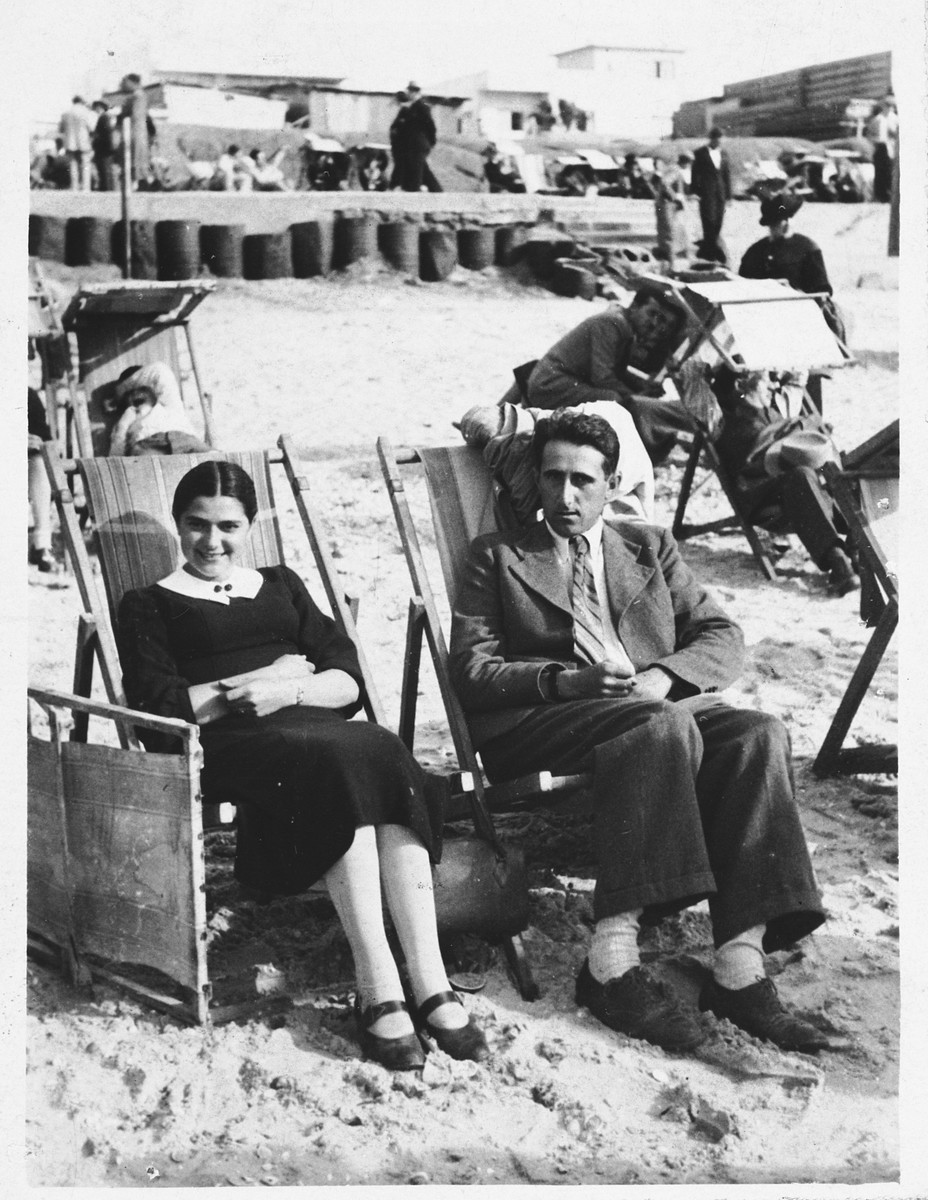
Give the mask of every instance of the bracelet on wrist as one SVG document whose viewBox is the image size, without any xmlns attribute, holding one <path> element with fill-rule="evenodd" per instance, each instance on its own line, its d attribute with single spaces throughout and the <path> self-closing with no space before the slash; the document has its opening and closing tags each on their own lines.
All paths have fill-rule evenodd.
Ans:
<svg viewBox="0 0 928 1200">
<path fill-rule="evenodd" d="M 305 694 L 303 684 L 299 684 L 297 688 L 295 703 L 298 706 L 302 705 Z"/>
</svg>

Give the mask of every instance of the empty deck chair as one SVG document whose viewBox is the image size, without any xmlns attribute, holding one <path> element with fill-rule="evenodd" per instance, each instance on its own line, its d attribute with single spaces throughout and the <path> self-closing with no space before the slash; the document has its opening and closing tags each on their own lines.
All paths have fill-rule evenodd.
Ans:
<svg viewBox="0 0 928 1200">
<path fill-rule="evenodd" d="M 81 286 L 62 315 L 62 325 L 76 335 L 83 394 L 74 401 L 81 410 L 76 421 L 80 457 L 106 456 L 109 446 L 109 433 L 114 419 L 103 407 L 122 371 L 131 366 L 163 362 L 171 369 L 181 388 L 184 404 L 208 446 L 216 446 L 210 396 L 203 391 L 194 350 L 190 319 L 195 309 L 215 287 L 211 280 L 172 282 L 134 281 Z"/>
<path fill-rule="evenodd" d="M 899 767 L 897 746 L 870 745 L 842 748 L 850 727 L 898 624 L 899 423 L 898 419 L 843 457 L 842 467 L 827 463 L 824 473 L 837 505 L 847 523 L 858 551 L 861 580 L 861 618 L 873 632 L 854 672 L 812 767 L 818 776 L 859 773 L 896 773 Z"/>
</svg>

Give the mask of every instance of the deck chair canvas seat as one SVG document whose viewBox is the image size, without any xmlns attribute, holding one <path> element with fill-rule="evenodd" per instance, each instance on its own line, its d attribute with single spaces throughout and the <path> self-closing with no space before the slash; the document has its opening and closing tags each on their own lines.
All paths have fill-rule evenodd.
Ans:
<svg viewBox="0 0 928 1200">
<path fill-rule="evenodd" d="M 75 401 L 80 410 L 77 422 L 78 450 L 80 457 L 106 456 L 109 446 L 109 434 L 114 418 L 105 411 L 104 404 L 122 371 L 131 366 L 163 362 L 171 369 L 179 383 L 186 408 L 208 446 L 216 446 L 210 396 L 202 390 L 190 323 L 193 312 L 215 288 L 211 279 L 176 282 L 136 281 L 81 286 L 62 315 L 62 326 L 76 335 L 83 394 Z"/>
<path fill-rule="evenodd" d="M 852 676 L 812 767 L 818 776 L 860 773 L 898 773 L 897 746 L 870 745 L 842 748 L 850 727 L 898 624 L 899 591 L 898 566 L 899 476 L 899 424 L 898 419 L 859 446 L 843 455 L 842 465 L 827 464 L 823 471 L 836 503 L 848 525 L 858 553 L 858 567 L 861 577 L 861 619 L 873 631 Z"/>
<path fill-rule="evenodd" d="M 711 366 L 724 364 L 737 373 L 749 371 L 825 371 L 847 364 L 851 354 L 829 329 L 815 296 L 801 293 L 772 280 L 732 279 L 705 283 L 668 284 L 691 315 L 688 337 L 668 367 L 672 378 L 687 360 L 695 358 Z M 772 581 L 777 578 L 776 568 L 742 502 L 735 480 L 725 468 L 707 430 L 694 422 L 694 438 L 684 470 L 672 527 L 673 534 L 679 541 L 706 532 L 741 529 L 764 576 Z M 733 515 L 697 524 L 686 522 L 686 508 L 693 492 L 696 472 L 702 460 L 717 477 Z M 807 388 L 802 400 L 802 411 L 810 413 L 818 410 Z"/>
</svg>

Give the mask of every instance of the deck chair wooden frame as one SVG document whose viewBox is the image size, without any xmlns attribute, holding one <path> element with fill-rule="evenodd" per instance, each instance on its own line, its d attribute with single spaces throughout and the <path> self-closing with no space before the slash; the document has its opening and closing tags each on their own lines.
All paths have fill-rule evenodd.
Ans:
<svg viewBox="0 0 928 1200">
<path fill-rule="evenodd" d="M 191 324 L 192 313 L 215 288 L 212 280 L 192 280 L 176 282 L 130 281 L 82 286 L 72 299 L 62 317 L 63 328 L 76 334 L 82 392 L 74 399 L 79 457 L 106 456 L 112 419 L 102 407 L 122 371 L 129 366 L 161 362 L 170 367 L 179 383 L 186 408 L 202 428 L 204 441 L 211 447 L 216 445 L 211 396 L 203 391 L 194 346 Z"/>
<path fill-rule="evenodd" d="M 90 432 L 86 420 L 86 411 L 79 393 L 77 376 L 69 357 L 64 377 L 68 391 L 69 401 L 65 411 L 63 426 L 57 396 L 49 385 L 53 377 L 50 358 L 50 343 L 54 340 L 67 339 L 57 301 L 47 285 L 40 259 L 29 257 L 28 336 L 33 340 L 42 363 L 46 414 L 52 438 L 59 443 L 63 455 L 67 457 L 79 446 L 89 441 Z"/>
<path fill-rule="evenodd" d="M 205 1024 L 220 1015 L 209 1011 L 211 989 L 207 973 L 205 883 L 199 791 L 200 748 L 197 726 L 55 691 L 30 688 L 27 696 L 47 713 L 50 739 L 39 737 L 32 726 L 33 705 L 29 704 L 27 931 L 30 954 L 60 964 L 73 985 L 88 983 L 94 978 L 117 984 L 143 1001 L 184 1021 Z M 179 754 L 142 755 L 114 746 L 71 741 L 67 734 L 77 713 L 103 718 L 129 730 L 139 726 L 173 735 L 182 742 Z M 179 986 L 181 999 L 157 983 L 143 984 L 97 964 L 93 957 L 155 969 Z"/>
<path fill-rule="evenodd" d="M 754 558 L 765 577 L 772 582 L 779 579 L 775 565 L 745 509 L 734 479 L 723 463 L 708 433 L 693 422 L 694 435 L 685 466 L 672 526 L 672 534 L 679 541 L 704 533 L 740 530 L 744 534 Z M 808 305 L 825 295 L 797 292 L 785 285 L 771 288 L 768 295 L 750 295 L 711 302 L 697 295 L 695 303 L 685 289 L 669 279 L 666 284 L 690 314 L 691 321 L 687 339 L 674 357 L 669 369 L 670 376 L 705 343 L 712 347 L 721 362 L 737 374 L 749 369 L 716 334 L 725 318 L 724 310 L 746 305 Z M 686 522 L 686 510 L 691 497 L 701 484 L 694 487 L 696 473 L 701 461 L 715 474 L 732 510 L 732 515 L 696 524 Z M 807 386 L 802 397 L 802 411 L 809 414 L 821 411 Z M 829 331 L 843 362 L 853 361 L 850 350 L 838 337 Z"/>
<path fill-rule="evenodd" d="M 898 624 L 899 597 L 897 577 L 891 569 L 878 537 L 860 503 L 860 487 L 866 480 L 898 480 L 899 423 L 898 419 L 862 445 L 844 455 L 842 467 L 830 462 L 823 470 L 835 502 L 847 523 L 858 551 L 862 585 L 862 616 L 873 632 L 858 662 L 813 765 L 814 774 L 821 776 L 861 773 L 898 773 L 898 746 L 868 745 L 842 748 L 850 727 Z"/>
<path fill-rule="evenodd" d="M 270 996 L 215 1006 L 208 967 L 204 849 L 199 777 L 202 762 L 198 726 L 55 690 L 28 688 L 27 945 L 29 956 L 61 969 L 74 986 L 100 981 L 117 987 L 146 1004 L 187 1024 L 219 1024 L 288 1006 L 287 995 Z M 144 754 L 118 746 L 70 738 L 77 715 L 102 719 L 130 732 L 141 726 L 177 737 L 182 748 L 174 754 Z M 46 714 L 50 738 L 41 737 L 32 720 L 36 706 Z"/>
<path fill-rule="evenodd" d="M 419 465 L 424 468 L 444 581 L 449 600 L 453 605 L 467 549 L 474 536 L 497 529 L 493 479 L 478 450 L 466 445 L 395 452 L 388 439 L 380 437 L 377 448 L 414 592 L 409 608 L 402 684 L 399 736 L 413 750 L 423 638 L 427 643 L 460 768 L 473 780 L 473 798 L 489 813 L 521 810 L 540 803 L 549 804 L 589 788 L 593 778 L 586 774 L 559 776 L 543 771 L 500 784 L 487 784 L 470 736 L 466 717 L 451 681 L 447 642 L 405 489 L 402 470 Z M 516 938 L 506 951 L 517 956 L 510 960 L 525 999 L 538 995 L 521 943 Z"/>
</svg>

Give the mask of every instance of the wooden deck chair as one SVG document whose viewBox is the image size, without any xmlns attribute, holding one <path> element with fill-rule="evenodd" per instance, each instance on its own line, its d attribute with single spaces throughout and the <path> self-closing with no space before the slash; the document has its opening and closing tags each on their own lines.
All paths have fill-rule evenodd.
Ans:
<svg viewBox="0 0 928 1200">
<path fill-rule="evenodd" d="M 451 682 L 446 639 L 404 487 L 401 467 L 421 464 L 424 468 L 436 539 L 447 596 L 452 606 L 461 581 L 461 572 L 470 542 L 479 534 L 498 529 L 494 483 L 479 451 L 467 445 L 395 453 L 387 439 L 381 437 L 376 445 L 411 578 L 414 594 L 409 607 L 401 698 L 399 735 L 411 752 L 414 747 L 417 700 L 423 636 L 427 640 L 460 769 L 466 772 L 473 789 L 467 798 L 479 834 L 498 846 L 490 812 L 515 811 L 542 802 L 547 804 L 590 787 L 590 775 L 555 776 L 545 770 L 505 783 L 488 785 L 470 737 L 466 717 Z M 539 993 L 519 937 L 503 943 L 524 999 L 535 999 Z M 460 803 L 449 816 L 466 815 Z"/>
<path fill-rule="evenodd" d="M 668 366 L 671 376 L 693 355 L 712 366 L 724 364 L 737 374 L 749 371 L 804 371 L 844 366 L 852 356 L 827 325 L 815 295 L 797 292 L 775 280 L 730 279 L 705 283 L 667 283 L 691 315 L 688 336 Z M 764 576 L 772 581 L 777 579 L 776 568 L 745 509 L 734 479 L 727 471 L 705 429 L 693 423 L 695 434 L 684 470 L 671 532 L 678 541 L 702 533 L 741 529 Z M 701 460 L 718 479 L 733 514 L 700 524 L 686 522 L 686 510 L 693 492 L 696 472 Z M 810 413 L 819 411 L 807 387 L 802 398 L 802 411 Z"/>
<path fill-rule="evenodd" d="M 423 635 L 428 643 L 459 765 L 471 774 L 491 811 L 508 811 L 590 785 L 590 775 L 553 776 L 545 770 L 504 784 L 486 785 L 469 734 L 466 717 L 451 683 L 446 638 L 404 487 L 401 468 L 421 464 L 424 469 L 438 551 L 448 602 L 453 607 L 469 545 L 475 536 L 498 529 L 493 480 L 479 450 L 466 445 L 395 452 L 385 437 L 376 443 L 415 593 L 410 605 L 402 689 L 399 735 L 410 749 L 414 742 L 419 672 Z"/>
<path fill-rule="evenodd" d="M 62 325 L 62 317 L 55 295 L 47 285 L 40 260 L 30 256 L 27 333 L 42 362 L 43 371 L 44 405 L 52 439 L 58 442 L 63 455 L 67 457 L 89 437 L 89 429 L 86 425 L 86 414 L 79 394 L 77 376 L 71 361 L 68 337 Z M 54 382 L 64 379 L 69 398 L 62 423 L 57 392 Z"/>
<path fill-rule="evenodd" d="M 221 458 L 237 462 L 254 478 L 259 509 L 243 564 L 254 567 L 283 563 L 284 555 L 271 477 L 271 465 L 280 463 L 311 547 L 331 612 L 340 630 L 355 642 L 365 687 L 364 711 L 368 719 L 386 726 L 385 713 L 356 629 L 354 603 L 346 599 L 309 497 L 309 486 L 289 438 L 280 437 L 277 451 L 118 458 L 93 458 L 61 462 L 53 443 L 45 443 L 44 456 L 84 611 L 79 615 L 73 697 L 39 693 L 33 697 L 47 708 L 70 708 L 70 734 L 65 753 L 103 772 L 99 780 L 84 779 L 82 796 L 98 786 L 100 815 L 94 819 L 105 828 L 126 825 L 112 851 L 129 860 L 121 847 L 131 844 L 132 823 L 138 810 L 146 822 L 148 811 L 107 782 L 111 774 L 133 786 L 135 779 L 161 778 L 158 765 L 171 757 L 144 753 L 135 735 L 136 726 L 180 732 L 185 739 L 185 769 L 196 805 L 189 832 L 199 850 L 203 820 L 215 820 L 216 806 L 200 806 L 198 727 L 175 721 L 163 721 L 126 709 L 114 629 L 119 603 L 126 590 L 149 585 L 175 568 L 179 554 L 170 507 L 175 487 L 186 471 L 201 461 Z M 66 479 L 73 471 L 80 475 L 95 528 L 105 600 L 101 600 Z M 106 754 L 88 742 L 90 716 L 115 719 L 120 748 Z M 89 699 L 97 661 L 109 704 Z M 182 875 L 189 865 L 183 843 L 177 843 L 171 870 Z M 470 788 L 469 778 L 463 772 L 452 778 L 452 794 Z M 122 947 L 113 915 L 112 941 L 100 943 L 104 949 Z M 185 805 L 190 797 L 173 790 L 176 805 Z M 59 944 L 67 948 L 73 941 L 64 938 L 58 921 Z M 64 724 L 60 724 L 56 741 L 64 743 Z M 194 864 L 195 879 L 202 881 L 202 868 Z M 47 809 L 53 802 L 46 796 L 42 802 Z M 167 774 L 179 766 L 167 763 Z M 62 783 L 58 795 L 68 795 Z M 108 853 L 104 843 L 98 854 Z M 239 1005 L 229 1015 L 242 1012 Z"/>
<path fill-rule="evenodd" d="M 861 618 L 874 631 L 860 658 L 813 765 L 813 771 L 819 776 L 860 773 L 898 773 L 898 751 L 896 746 L 870 745 L 842 748 L 852 722 L 898 624 L 897 530 L 899 502 L 899 424 L 898 419 L 860 446 L 844 455 L 841 467 L 828 463 L 823 470 L 835 501 L 850 530 L 858 551 L 861 580 Z"/>
<path fill-rule="evenodd" d="M 79 457 L 106 456 L 113 419 L 103 407 L 122 371 L 130 366 L 162 362 L 172 370 L 180 386 L 185 405 L 208 446 L 215 446 L 211 401 L 202 388 L 195 355 L 190 320 L 193 312 L 214 288 L 213 280 L 172 282 L 142 281 L 85 285 L 74 295 L 61 320 L 65 329 L 75 332 L 78 346 L 80 376 L 84 394 L 76 403 L 86 411 L 77 424 Z"/>
</svg>

